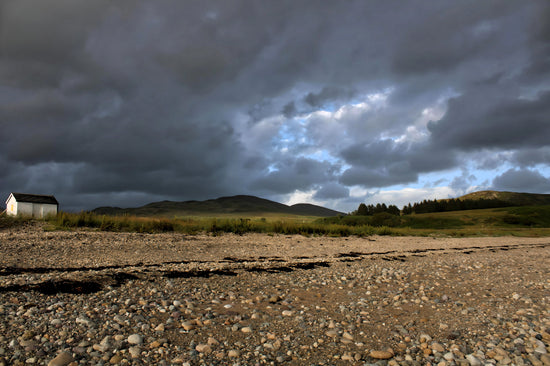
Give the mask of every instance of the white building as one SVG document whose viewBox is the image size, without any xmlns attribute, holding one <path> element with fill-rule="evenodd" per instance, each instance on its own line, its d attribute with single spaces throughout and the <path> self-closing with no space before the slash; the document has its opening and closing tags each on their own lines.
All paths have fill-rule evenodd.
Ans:
<svg viewBox="0 0 550 366">
<path fill-rule="evenodd" d="M 29 194 L 17 193 L 11 193 L 6 202 L 6 213 L 10 215 L 18 215 L 37 218 L 43 218 L 49 215 L 57 215 L 59 203 L 54 196 Z"/>
</svg>

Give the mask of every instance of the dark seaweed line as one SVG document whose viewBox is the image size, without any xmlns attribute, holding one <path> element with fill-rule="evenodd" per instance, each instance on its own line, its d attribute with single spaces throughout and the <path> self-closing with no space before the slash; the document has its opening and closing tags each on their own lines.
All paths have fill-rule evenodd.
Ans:
<svg viewBox="0 0 550 366">
<path fill-rule="evenodd" d="M 490 251 L 494 252 L 498 250 L 506 251 L 509 250 L 527 248 L 544 248 L 550 245 L 550 243 L 543 243 L 541 244 L 524 244 L 506 245 L 481 247 L 477 246 L 467 247 L 438 248 L 430 249 L 416 249 L 408 251 L 399 251 L 375 252 L 364 253 L 359 252 L 339 253 L 333 257 L 335 257 L 344 262 L 360 261 L 369 258 L 371 259 L 377 256 L 381 256 L 381 259 L 388 261 L 395 260 L 404 262 L 407 256 L 422 257 L 434 252 L 442 252 L 442 254 L 450 254 L 453 252 L 457 252 L 466 254 L 470 254 L 477 251 Z M 387 255 L 390 254 L 395 254 L 398 253 L 398 255 Z"/>
<path fill-rule="evenodd" d="M 76 294 L 88 294 L 95 293 L 102 290 L 107 285 L 114 287 L 118 287 L 130 280 L 141 279 L 136 275 L 131 273 L 119 272 L 111 275 L 102 275 L 85 281 L 75 280 L 50 280 L 34 284 L 15 285 L 0 287 L 0 293 L 9 292 L 28 292 L 32 291 L 41 293 L 47 295 L 53 295 L 61 293 Z M 309 270 L 319 267 L 329 267 L 330 263 L 322 261 L 317 262 L 310 262 L 289 264 L 288 266 L 264 267 L 257 266 L 248 268 L 207 270 L 171 271 L 161 271 L 163 277 L 172 279 L 177 278 L 208 278 L 212 276 L 235 276 L 239 274 L 236 270 L 251 272 L 263 272 L 272 273 L 291 272 L 298 269 Z"/>
<path fill-rule="evenodd" d="M 252 258 L 248 259 L 242 259 L 226 257 L 222 260 L 211 260 L 213 261 L 197 260 L 169 261 L 152 264 L 146 264 L 139 262 L 135 264 L 101 266 L 93 267 L 31 267 L 27 268 L 17 267 L 0 267 L 0 276 L 14 275 L 26 273 L 41 274 L 45 274 L 55 272 L 67 272 L 65 273 L 88 271 L 97 271 L 110 270 L 125 269 L 134 267 L 147 268 L 157 267 L 165 265 L 172 265 L 196 263 L 196 264 L 223 263 L 240 263 L 256 261 L 265 262 L 280 262 L 285 260 L 278 257 L 268 258 L 270 257 L 261 257 L 257 260 Z"/>
</svg>

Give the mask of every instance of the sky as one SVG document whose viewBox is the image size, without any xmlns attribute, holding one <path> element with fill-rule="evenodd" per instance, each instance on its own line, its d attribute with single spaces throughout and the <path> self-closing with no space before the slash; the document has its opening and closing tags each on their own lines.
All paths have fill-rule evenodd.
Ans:
<svg viewBox="0 0 550 366">
<path fill-rule="evenodd" d="M 474 191 L 487 189 L 550 194 L 550 3 L 545 0 L 478 1 L 384 0 L 357 1 L 123 0 L 0 0 L 0 197 L 16 192 L 56 195 L 62 210 L 77 211 L 103 206 L 134 207 L 160 200 L 200 200 L 240 194 L 253 195 L 289 204 L 308 202 L 347 212 L 355 210 L 361 202 L 402 205 L 427 199 L 455 197 Z"/>
</svg>

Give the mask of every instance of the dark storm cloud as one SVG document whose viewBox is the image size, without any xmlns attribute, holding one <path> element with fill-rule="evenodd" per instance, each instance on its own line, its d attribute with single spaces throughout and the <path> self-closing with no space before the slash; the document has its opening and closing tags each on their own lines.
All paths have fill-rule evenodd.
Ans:
<svg viewBox="0 0 550 366">
<path fill-rule="evenodd" d="M 543 176 L 540 172 L 528 169 L 511 169 L 496 177 L 493 181 L 493 188 L 497 190 L 521 192 L 540 193 L 550 193 L 550 178 Z"/>
<path fill-rule="evenodd" d="M 404 36 L 397 43 L 396 53 L 393 58 L 392 67 L 396 73 L 403 74 L 441 73 L 457 68 L 459 64 L 475 61 L 493 51 L 492 44 L 512 35 L 504 32 L 499 25 L 507 21 L 506 17 L 525 10 L 515 8 L 513 4 L 494 1 L 487 1 L 480 3 L 470 2 L 469 6 L 457 6 L 442 2 L 417 4 L 417 11 L 422 12 L 427 21 L 423 22 L 416 22 L 411 18 Z"/>
<path fill-rule="evenodd" d="M 410 169 L 407 162 L 401 162 L 399 163 L 394 163 L 387 167 L 376 169 L 371 169 L 363 167 L 354 167 L 347 170 L 341 176 L 340 182 L 346 185 L 360 185 L 368 188 L 377 187 L 385 187 L 398 184 L 405 184 L 418 181 L 418 174 Z"/>
<path fill-rule="evenodd" d="M 489 88 L 480 87 L 461 96 L 450 100 L 446 115 L 439 121 L 428 125 L 433 143 L 441 146 L 466 150 L 489 148 L 496 148 L 507 149 L 547 145 L 550 134 L 550 125 L 548 117 L 550 113 L 550 92 L 541 93 L 535 100 L 529 100 L 514 98 L 507 95 L 501 95 L 500 88 L 505 88 L 510 86 L 497 84 Z"/>
<path fill-rule="evenodd" d="M 513 155 L 511 159 L 515 163 L 520 166 L 533 166 L 539 164 L 543 164 L 550 165 L 550 147 L 542 147 L 540 148 L 524 149 L 520 150 Z"/>
<path fill-rule="evenodd" d="M 258 179 L 252 183 L 251 188 L 257 191 L 271 192 L 277 194 L 292 192 L 297 189 L 302 190 L 307 190 L 319 182 L 330 181 L 334 179 L 334 173 L 335 169 L 333 165 L 325 161 L 321 162 L 316 160 L 304 158 L 288 159 L 280 161 L 274 166 L 275 170 Z"/>
<path fill-rule="evenodd" d="M 337 102 L 343 100 L 347 100 L 353 97 L 357 93 L 353 90 L 336 87 L 324 87 L 320 92 L 316 93 L 311 92 L 306 95 L 304 101 L 308 104 L 313 107 L 322 107 L 326 103 L 332 103 Z"/>
<path fill-rule="evenodd" d="M 544 1 L 522 2 L 495 2 L 413 1 L 397 5 L 392 2 L 243 1 L 127 1 L 7 0 L 0 3 L 0 137 L 1 195 L 13 190 L 62 195 L 67 208 L 90 208 L 102 204 L 126 205 L 133 200 L 143 203 L 155 199 L 198 199 L 240 193 L 278 196 L 300 191 L 313 191 L 315 199 L 346 199 L 352 185 L 374 188 L 416 182 L 420 174 L 459 167 L 465 160 L 463 153 L 476 154 L 490 166 L 490 156 L 500 156 L 513 166 L 549 165 L 545 137 L 549 135 L 550 75 L 548 6 Z M 426 115 L 433 115 L 433 121 L 427 126 Z"/>
<path fill-rule="evenodd" d="M 335 183 L 329 183 L 324 185 L 314 194 L 313 198 L 321 200 L 332 199 L 341 199 L 349 197 L 350 189 L 345 186 Z"/>
<path fill-rule="evenodd" d="M 354 145 L 342 151 L 342 157 L 351 166 L 341 176 L 340 182 L 347 185 L 362 185 L 368 188 L 390 186 L 396 184 L 404 184 L 418 181 L 418 173 L 443 170 L 456 164 L 453 153 L 440 153 L 429 146 L 420 144 L 397 143 L 388 139 L 374 142 L 367 145 Z"/>
</svg>

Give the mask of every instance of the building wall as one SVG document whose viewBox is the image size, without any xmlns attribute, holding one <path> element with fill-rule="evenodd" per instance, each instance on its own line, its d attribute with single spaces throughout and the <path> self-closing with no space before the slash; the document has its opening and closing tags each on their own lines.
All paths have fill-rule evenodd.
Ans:
<svg viewBox="0 0 550 366">
<path fill-rule="evenodd" d="M 41 212 L 41 216 L 39 217 L 45 217 L 49 215 L 56 215 L 57 213 L 57 207 L 56 205 L 42 204 Z"/>
<path fill-rule="evenodd" d="M 57 205 L 44 204 L 21 202 L 17 202 L 13 196 L 8 200 L 6 210 L 7 214 L 12 215 L 17 215 L 33 217 L 38 218 L 43 218 L 51 214 L 53 215 L 57 214 Z"/>
<path fill-rule="evenodd" d="M 17 205 L 17 210 L 16 214 L 22 216 L 33 216 L 33 203 L 22 202 L 18 202 Z"/>
<path fill-rule="evenodd" d="M 11 194 L 6 204 L 6 210 L 7 214 L 12 215 L 16 215 L 17 213 L 17 208 L 18 204 L 14 197 Z"/>
</svg>

